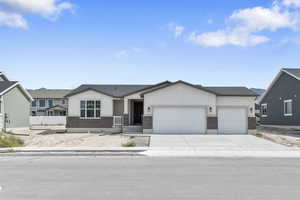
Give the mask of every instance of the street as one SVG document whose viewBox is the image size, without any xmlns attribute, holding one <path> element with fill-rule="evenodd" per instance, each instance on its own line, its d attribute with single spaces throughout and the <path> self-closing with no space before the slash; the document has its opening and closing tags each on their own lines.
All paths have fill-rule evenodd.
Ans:
<svg viewBox="0 0 300 200">
<path fill-rule="evenodd" d="M 118 200 L 122 199 L 139 200 L 147 199 L 178 200 L 188 199 L 237 200 L 247 200 L 270 199 L 274 200 L 291 199 L 299 199 L 300 193 L 300 159 L 252 159 L 248 158 L 240 159 L 202 158 L 160 158 L 136 156 L 126 157 L 100 157 L 0 157 L 0 199 L 7 200 L 29 200 L 40 199 L 44 200 L 63 199 L 80 200 L 101 199 Z"/>
</svg>

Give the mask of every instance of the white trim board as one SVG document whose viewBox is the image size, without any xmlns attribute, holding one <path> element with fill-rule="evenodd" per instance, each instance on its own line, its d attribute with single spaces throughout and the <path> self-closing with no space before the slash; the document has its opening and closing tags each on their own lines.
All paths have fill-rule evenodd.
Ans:
<svg viewBox="0 0 300 200">
<path fill-rule="evenodd" d="M 28 97 L 30 101 L 34 101 L 33 100 L 32 96 L 28 93 L 28 91 L 23 88 L 19 83 L 20 82 L 16 82 L 16 83 L 0 93 L 0 97 L 1 96 L 8 92 L 12 89 L 18 86 L 24 94 Z"/>
<path fill-rule="evenodd" d="M 285 73 L 289 75 L 298 80 L 300 80 L 300 77 L 298 77 L 285 70 L 284 69 L 283 67 L 273 80 L 267 89 L 261 96 L 258 101 L 259 105 L 260 103 L 261 105 L 262 101 L 268 93 L 272 88 L 276 82 L 280 77 L 283 73 Z"/>
</svg>

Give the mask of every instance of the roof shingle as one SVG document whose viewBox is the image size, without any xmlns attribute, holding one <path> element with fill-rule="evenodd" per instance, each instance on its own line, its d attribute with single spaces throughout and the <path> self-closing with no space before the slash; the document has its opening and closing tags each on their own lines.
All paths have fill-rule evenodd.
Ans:
<svg viewBox="0 0 300 200">
<path fill-rule="evenodd" d="M 2 93 L 4 91 L 17 83 L 17 81 L 0 81 L 0 93 Z"/>
<path fill-rule="evenodd" d="M 57 98 L 57 99 L 61 98 L 65 98 L 65 96 L 72 90 L 64 89 L 50 89 L 43 88 L 39 89 L 33 90 L 28 90 L 28 91 L 34 99 L 35 98 Z"/>
<path fill-rule="evenodd" d="M 299 79 L 300 79 L 300 68 L 285 68 L 281 69 L 295 76 Z"/>
<path fill-rule="evenodd" d="M 89 90 L 93 90 L 113 97 L 123 97 L 129 94 L 143 90 L 145 90 L 153 87 L 159 85 L 157 84 L 154 85 L 82 85 L 69 93 L 65 96 L 72 96 L 79 93 Z M 199 87 L 199 89 L 204 89 L 213 93 L 220 96 L 258 96 L 257 94 L 245 87 L 204 87 L 199 85 L 195 85 L 195 87 Z"/>
</svg>

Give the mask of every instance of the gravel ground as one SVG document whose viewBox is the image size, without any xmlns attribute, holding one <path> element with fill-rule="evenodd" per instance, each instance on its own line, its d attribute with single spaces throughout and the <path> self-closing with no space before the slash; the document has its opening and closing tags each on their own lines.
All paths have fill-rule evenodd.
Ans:
<svg viewBox="0 0 300 200">
<path fill-rule="evenodd" d="M 149 137 L 136 137 L 124 136 L 120 134 L 98 133 L 64 133 L 64 129 L 61 127 L 47 127 L 47 129 L 40 127 L 35 127 L 34 129 L 23 131 L 15 132 L 17 137 L 21 138 L 24 142 L 26 147 L 119 147 L 129 142 L 133 141 L 136 145 L 140 147 L 144 146 L 148 146 L 149 141 Z"/>
<path fill-rule="evenodd" d="M 300 137 L 298 136 L 285 135 L 285 134 L 272 133 L 260 131 L 258 133 L 257 131 L 257 136 L 264 138 L 277 143 L 280 144 L 287 146 L 294 147 L 300 147 Z"/>
</svg>

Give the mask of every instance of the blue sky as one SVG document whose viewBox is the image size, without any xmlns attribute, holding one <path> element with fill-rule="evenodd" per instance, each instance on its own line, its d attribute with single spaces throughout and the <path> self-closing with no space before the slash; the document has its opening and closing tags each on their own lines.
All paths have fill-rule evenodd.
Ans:
<svg viewBox="0 0 300 200">
<path fill-rule="evenodd" d="M 0 67 L 11 79 L 18 80 L 27 88 L 73 88 L 85 83 L 97 84 L 106 83 L 155 83 L 167 80 L 183 80 L 208 86 L 241 86 L 266 88 L 281 67 L 300 67 L 300 34 L 299 30 L 300 0 L 229 0 L 225 1 L 215 0 L 164 1 L 132 0 L 128 1 L 72 0 L 57 1 L 53 0 L 0 0 Z"/>
</svg>

